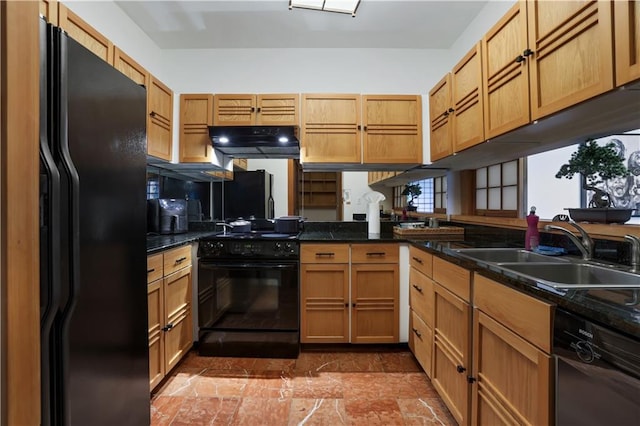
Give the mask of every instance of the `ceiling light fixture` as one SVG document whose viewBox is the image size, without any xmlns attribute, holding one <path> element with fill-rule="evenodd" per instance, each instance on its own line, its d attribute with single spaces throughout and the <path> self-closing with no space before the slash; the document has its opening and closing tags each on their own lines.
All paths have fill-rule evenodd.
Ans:
<svg viewBox="0 0 640 426">
<path fill-rule="evenodd" d="M 333 12 L 349 14 L 353 17 L 355 17 L 356 11 L 360 3 L 360 0 L 289 0 L 289 9 L 300 8 Z"/>
</svg>

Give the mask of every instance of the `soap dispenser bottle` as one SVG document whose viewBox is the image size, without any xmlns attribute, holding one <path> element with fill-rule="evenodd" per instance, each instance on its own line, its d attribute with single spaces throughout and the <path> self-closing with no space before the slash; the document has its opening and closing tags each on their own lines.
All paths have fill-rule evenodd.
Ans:
<svg viewBox="0 0 640 426">
<path fill-rule="evenodd" d="M 539 242 L 539 236 L 538 225 L 539 217 L 535 214 L 536 208 L 535 206 L 531 206 L 529 214 L 526 218 L 527 224 L 527 230 L 525 234 L 525 249 L 531 251 L 537 249 Z"/>
</svg>

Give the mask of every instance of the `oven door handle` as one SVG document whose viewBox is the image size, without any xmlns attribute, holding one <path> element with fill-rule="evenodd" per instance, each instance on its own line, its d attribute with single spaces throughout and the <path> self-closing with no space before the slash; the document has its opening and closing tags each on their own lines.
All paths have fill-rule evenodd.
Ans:
<svg viewBox="0 0 640 426">
<path fill-rule="evenodd" d="M 225 269 L 243 269 L 247 268 L 258 269 L 286 269 L 293 268 L 297 267 L 297 263 L 284 263 L 282 264 L 270 263 L 217 263 L 203 262 L 201 261 L 200 265 L 204 267 L 209 267 Z"/>
</svg>

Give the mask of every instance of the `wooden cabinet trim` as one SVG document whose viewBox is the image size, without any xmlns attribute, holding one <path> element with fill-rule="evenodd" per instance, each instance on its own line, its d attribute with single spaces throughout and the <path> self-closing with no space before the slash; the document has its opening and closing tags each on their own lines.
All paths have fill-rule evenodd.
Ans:
<svg viewBox="0 0 640 426">
<path fill-rule="evenodd" d="M 59 26 L 69 34 L 69 36 L 84 46 L 106 62 L 113 65 L 113 51 L 114 45 L 109 39 L 100 33 L 85 21 L 67 7 L 61 3 L 58 3 L 59 8 L 58 13 Z"/>
<path fill-rule="evenodd" d="M 620 86 L 640 78 L 640 1 L 636 0 L 632 1 L 614 1 L 614 24 L 616 85 Z"/>
<path fill-rule="evenodd" d="M 461 298 L 468 303 L 471 297 L 471 272 L 468 270 L 438 257 L 433 257 L 433 280 L 445 288 Z"/>
<path fill-rule="evenodd" d="M 129 56 L 117 46 L 114 46 L 113 53 L 113 67 L 117 69 L 127 76 L 132 80 L 138 84 L 143 85 L 147 88 L 149 87 L 149 74 L 144 67 L 137 63 L 134 59 Z"/>
<path fill-rule="evenodd" d="M 415 268 L 426 276 L 432 279 L 433 267 L 433 255 L 417 248 L 413 246 L 410 246 L 410 266 Z"/>
</svg>

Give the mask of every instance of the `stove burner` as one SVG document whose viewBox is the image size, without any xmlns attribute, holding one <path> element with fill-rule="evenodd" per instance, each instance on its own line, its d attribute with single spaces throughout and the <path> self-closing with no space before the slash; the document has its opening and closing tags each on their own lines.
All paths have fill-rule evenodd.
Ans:
<svg viewBox="0 0 640 426">
<path fill-rule="evenodd" d="M 293 236 L 291 235 L 292 234 L 274 233 L 268 233 L 266 234 L 262 234 L 261 237 L 264 238 L 290 238 Z M 295 234 L 294 236 L 292 237 L 295 237 Z"/>
</svg>

